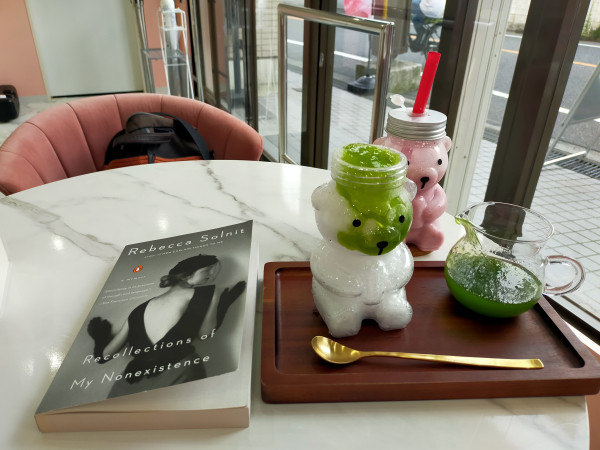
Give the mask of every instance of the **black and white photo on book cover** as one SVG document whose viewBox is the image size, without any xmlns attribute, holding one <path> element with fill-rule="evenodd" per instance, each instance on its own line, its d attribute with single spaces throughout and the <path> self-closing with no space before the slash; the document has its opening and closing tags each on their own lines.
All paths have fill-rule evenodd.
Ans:
<svg viewBox="0 0 600 450">
<path fill-rule="evenodd" d="M 123 250 L 42 400 L 36 414 L 183 383 L 232 372 L 238 368 L 244 323 L 245 303 L 251 244 L 252 220 L 238 224 L 201 232 L 128 245 Z"/>
</svg>

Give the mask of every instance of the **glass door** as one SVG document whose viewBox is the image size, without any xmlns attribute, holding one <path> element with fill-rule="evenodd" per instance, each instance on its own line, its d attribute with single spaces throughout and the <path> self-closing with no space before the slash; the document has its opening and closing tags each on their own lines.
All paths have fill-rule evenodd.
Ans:
<svg viewBox="0 0 600 450">
<path fill-rule="evenodd" d="M 254 16 L 255 4 L 254 0 L 237 1 L 233 0 L 216 1 L 212 0 L 190 0 L 190 15 L 193 44 L 195 76 L 200 99 L 227 111 L 257 128 L 258 124 L 257 113 L 256 69 L 255 20 Z"/>
<path fill-rule="evenodd" d="M 381 135 L 385 116 L 385 96 L 387 92 L 393 25 L 387 22 L 356 18 L 314 9 L 280 5 L 278 9 L 279 19 L 279 86 L 280 90 L 279 103 L 279 152 L 281 161 L 326 168 L 328 167 L 328 135 L 331 116 L 334 71 L 332 71 L 334 53 L 335 31 L 340 29 L 355 33 L 373 35 L 378 38 L 377 53 L 378 62 L 372 76 L 373 82 L 370 89 L 372 96 L 368 111 L 357 111 L 357 120 L 368 119 L 364 125 L 368 133 L 362 138 L 345 142 L 369 142 Z M 288 78 L 292 78 L 292 83 L 298 82 L 299 75 L 294 72 L 294 63 L 289 61 L 288 54 L 289 41 L 288 36 L 288 24 L 291 19 L 297 26 L 299 21 L 303 21 L 304 30 L 310 30 L 303 41 L 301 86 L 301 108 L 298 115 L 298 103 L 296 98 L 288 103 Z M 292 131 L 288 133 L 288 122 L 293 126 Z M 299 123 L 301 129 L 297 133 Z M 293 116 L 288 121 L 288 115 Z"/>
<path fill-rule="evenodd" d="M 256 17 L 256 63 L 258 102 L 258 129 L 264 140 L 264 157 L 272 161 L 279 161 L 279 79 L 278 68 L 279 64 L 278 15 L 277 9 L 278 5 L 283 3 L 293 6 L 304 6 L 304 0 L 290 0 L 283 2 L 279 0 L 257 0 L 255 13 Z M 288 97 L 288 104 L 297 106 L 290 108 L 287 125 L 289 134 L 297 134 L 298 149 L 300 154 L 299 145 L 301 125 L 300 113 L 302 106 L 302 77 L 304 37 L 304 28 L 301 20 L 291 19 L 288 23 L 288 89 L 286 93 Z M 295 141 L 290 138 L 289 143 L 292 150 Z"/>
<path fill-rule="evenodd" d="M 287 87 L 284 93 L 288 100 L 286 127 L 286 147 L 295 162 L 316 167 L 328 167 L 328 154 L 337 147 L 352 142 L 369 142 L 373 140 L 372 127 L 380 118 L 374 114 L 375 92 L 378 82 L 376 71 L 382 64 L 378 61 L 379 37 L 375 34 L 340 26 L 304 22 L 301 18 L 288 17 L 287 21 L 286 52 L 287 60 L 286 67 Z M 284 2 L 288 5 L 308 7 L 315 10 L 395 24 L 387 74 L 382 74 L 389 79 L 389 88 L 381 97 L 386 100 L 381 116 L 382 122 L 378 137 L 382 134 L 388 107 L 395 107 L 387 100 L 393 94 L 402 94 L 406 99 L 406 105 L 410 107 L 414 101 L 427 51 L 438 50 L 443 33 L 462 33 L 462 20 L 455 20 L 460 1 L 449 1 L 446 10 L 453 10 L 444 20 L 444 3 L 437 11 L 416 11 L 411 0 L 371 0 L 354 2 L 346 1 L 309 0 Z M 259 130 L 265 139 L 265 155 L 275 161 L 279 161 L 279 137 L 278 72 L 271 37 L 267 30 L 278 23 L 266 8 L 257 8 L 257 22 L 259 101 Z M 454 55 L 443 59 L 438 72 L 446 81 L 432 91 L 431 101 L 442 97 L 453 85 L 454 78 L 462 76 L 455 55 L 464 39 L 448 39 Z M 276 2 L 265 1 L 263 5 L 273 7 Z M 447 112 L 447 106 L 441 103 L 441 112 Z"/>
</svg>

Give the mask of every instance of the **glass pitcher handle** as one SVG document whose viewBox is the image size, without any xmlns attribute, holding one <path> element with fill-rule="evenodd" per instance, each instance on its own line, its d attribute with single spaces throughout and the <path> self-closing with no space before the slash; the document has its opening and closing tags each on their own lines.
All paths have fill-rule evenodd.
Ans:
<svg viewBox="0 0 600 450">
<path fill-rule="evenodd" d="M 550 294 L 559 295 L 572 292 L 579 288 L 585 279 L 585 273 L 583 268 L 577 260 L 566 256 L 556 255 L 547 256 L 548 262 L 548 267 L 555 265 L 564 265 L 569 266 L 574 273 L 571 280 L 569 282 L 562 285 L 551 287 L 546 284 L 544 291 L 545 294 Z"/>
</svg>

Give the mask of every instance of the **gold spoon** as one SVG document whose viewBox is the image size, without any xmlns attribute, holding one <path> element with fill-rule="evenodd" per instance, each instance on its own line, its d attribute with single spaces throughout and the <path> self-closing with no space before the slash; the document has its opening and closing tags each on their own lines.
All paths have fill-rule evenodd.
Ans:
<svg viewBox="0 0 600 450">
<path fill-rule="evenodd" d="M 354 362 L 363 357 L 376 356 L 385 356 L 410 359 L 439 362 L 454 364 L 476 366 L 503 368 L 526 369 L 540 369 L 545 367 L 540 359 L 508 359 L 441 355 L 395 352 L 373 351 L 361 351 L 350 348 L 326 337 L 320 336 L 315 336 L 312 340 L 312 346 L 314 350 L 320 357 L 329 362 L 337 364 L 348 364 Z"/>
</svg>

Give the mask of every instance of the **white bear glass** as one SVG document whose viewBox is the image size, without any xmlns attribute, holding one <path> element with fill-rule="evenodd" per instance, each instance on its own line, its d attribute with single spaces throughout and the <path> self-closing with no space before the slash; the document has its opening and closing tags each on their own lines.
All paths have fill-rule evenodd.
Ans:
<svg viewBox="0 0 600 450">
<path fill-rule="evenodd" d="M 389 330 L 404 328 L 412 318 L 412 308 L 406 299 L 405 286 L 412 276 L 414 264 L 411 253 L 403 242 L 412 221 L 412 202 L 415 192 L 414 184 L 406 178 L 406 157 L 395 150 L 368 144 L 350 144 L 333 153 L 332 180 L 316 189 L 311 196 L 317 225 L 323 239 L 313 252 L 310 260 L 313 276 L 312 289 L 316 307 L 328 327 L 330 334 L 335 337 L 351 336 L 359 332 L 363 319 L 374 319 L 382 330 Z"/>
</svg>

